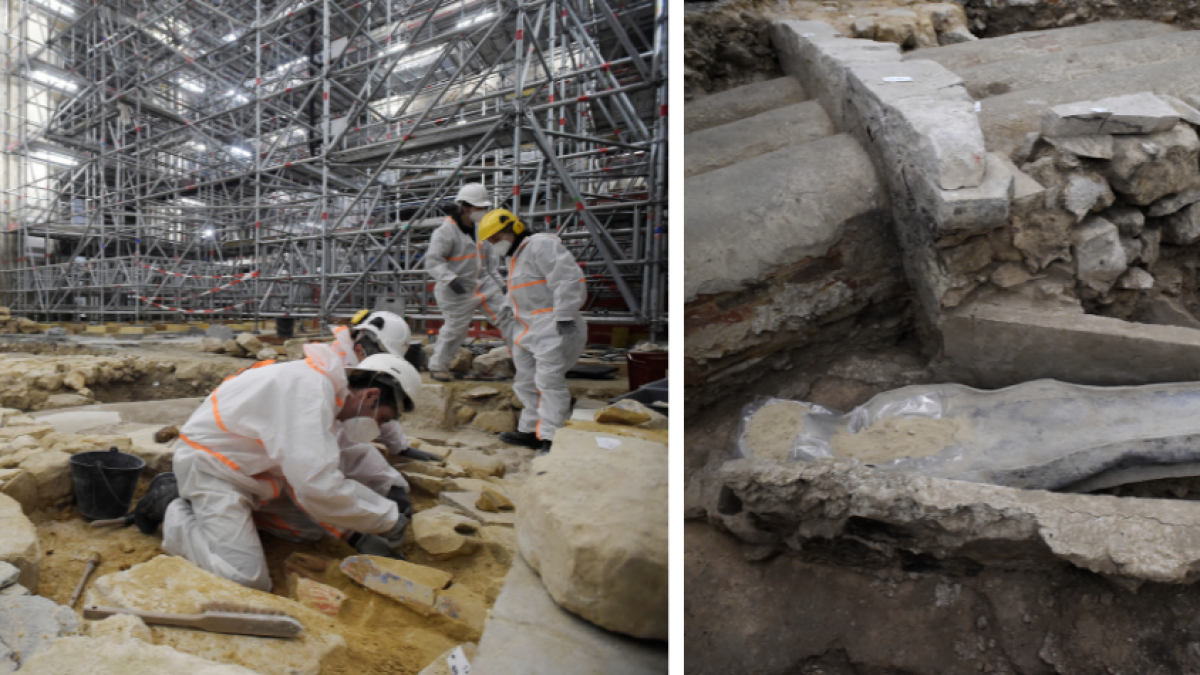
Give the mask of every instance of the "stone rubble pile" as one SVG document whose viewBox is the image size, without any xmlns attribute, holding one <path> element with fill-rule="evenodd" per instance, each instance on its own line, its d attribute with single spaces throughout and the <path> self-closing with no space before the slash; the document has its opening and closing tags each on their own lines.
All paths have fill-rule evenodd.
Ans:
<svg viewBox="0 0 1200 675">
<path fill-rule="evenodd" d="M 914 4 L 911 8 L 886 9 L 878 7 L 878 14 L 857 17 L 852 26 L 853 37 L 895 43 L 906 49 L 925 48 L 978 40 L 968 31 L 966 14 L 961 6 L 953 3 Z"/>
<path fill-rule="evenodd" d="M 1112 98 L 1054 106 L 1044 112 L 1040 132 L 1030 133 L 1011 159 L 1020 167 L 1008 222 L 988 232 L 965 237 L 947 237 L 938 243 L 938 255 L 953 285 L 942 297 L 943 306 L 956 307 L 972 294 L 977 298 L 1017 297 L 1034 306 L 1056 305 L 1127 320 L 1200 328 L 1186 304 L 1194 290 L 1200 238 L 1200 113 L 1193 104 L 1168 96 L 1143 92 Z"/>
</svg>

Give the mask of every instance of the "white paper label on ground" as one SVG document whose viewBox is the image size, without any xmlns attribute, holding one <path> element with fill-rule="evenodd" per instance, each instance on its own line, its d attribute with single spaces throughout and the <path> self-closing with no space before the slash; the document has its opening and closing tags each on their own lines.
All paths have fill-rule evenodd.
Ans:
<svg viewBox="0 0 1200 675">
<path fill-rule="evenodd" d="M 614 438 L 604 437 L 597 437 L 596 440 L 597 444 L 603 449 L 608 450 L 616 449 L 622 442 Z"/>
<path fill-rule="evenodd" d="M 912 82 L 914 78 L 905 76 L 895 76 L 893 77 L 886 77 L 882 78 L 884 82 Z"/>
<path fill-rule="evenodd" d="M 977 101 L 974 104 L 975 113 L 976 112 L 981 112 L 981 102 Z"/>
<path fill-rule="evenodd" d="M 452 675 L 470 675 L 471 669 L 470 665 L 460 645 L 454 649 L 447 657 L 447 664 Z"/>
<path fill-rule="evenodd" d="M 802 33 L 801 36 L 805 38 L 810 38 L 815 36 L 815 33 Z"/>
<path fill-rule="evenodd" d="M 1105 108 L 1091 108 L 1092 113 L 1093 112 L 1100 113 L 1106 113 L 1110 112 L 1110 110 Z"/>
</svg>

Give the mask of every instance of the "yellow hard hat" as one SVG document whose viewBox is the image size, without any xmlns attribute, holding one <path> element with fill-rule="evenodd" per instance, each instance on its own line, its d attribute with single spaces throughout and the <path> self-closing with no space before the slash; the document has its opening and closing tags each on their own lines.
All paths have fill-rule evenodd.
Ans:
<svg viewBox="0 0 1200 675">
<path fill-rule="evenodd" d="M 521 234 L 525 229 L 524 224 L 510 211 L 506 209 L 498 209 L 487 213 L 479 225 L 478 236 L 480 242 L 487 239 L 511 225 L 515 234 Z"/>
</svg>

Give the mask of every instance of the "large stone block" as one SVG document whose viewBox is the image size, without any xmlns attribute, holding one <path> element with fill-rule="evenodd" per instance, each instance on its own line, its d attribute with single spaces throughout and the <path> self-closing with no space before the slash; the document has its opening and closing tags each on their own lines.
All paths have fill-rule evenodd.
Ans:
<svg viewBox="0 0 1200 675">
<path fill-rule="evenodd" d="M 667 639 L 667 515 L 668 455 L 666 445 L 624 437 L 617 439 L 567 428 L 557 432 L 551 453 L 534 460 L 533 475 L 523 488 L 518 501 L 517 537 L 522 555 L 538 571 L 549 593 L 562 607 L 605 628 L 641 638 Z"/>
<path fill-rule="evenodd" d="M 1074 136 L 1093 134 L 1147 134 L 1169 130 L 1179 122 L 1180 117 L 1173 107 L 1150 92 L 1132 94 L 1090 101 L 1065 104 L 1050 107 L 1042 117 L 1041 130 L 1043 136 L 1051 137 Z"/>
<path fill-rule="evenodd" d="M 1200 172 L 1197 168 L 1197 161 L 1200 156 L 1200 139 L 1190 125 L 1178 124 L 1169 130 L 1151 134 L 1118 136 L 1114 138 L 1114 159 L 1102 165 L 1100 169 L 1109 182 L 1113 190 L 1131 204 L 1148 205 L 1165 196 L 1200 187 Z"/>
<path fill-rule="evenodd" d="M 850 136 L 837 135 L 795 148 L 783 149 L 689 179 L 685 188 L 689 196 L 685 208 L 690 240 L 685 252 L 685 298 L 688 303 L 700 295 L 742 290 L 785 268 L 809 258 L 821 258 L 838 240 L 848 219 L 888 206 L 887 190 L 879 183 L 869 156 Z M 734 226 L 738 223 L 754 223 L 753 227 Z"/>
<path fill-rule="evenodd" d="M 1128 266 L 1125 251 L 1121 244 L 1117 227 L 1100 217 L 1093 217 L 1084 223 L 1074 234 L 1073 244 L 1078 278 L 1092 289 L 1102 292 L 1107 291 Z"/>
<path fill-rule="evenodd" d="M 24 673 L 23 664 L 49 648 L 58 639 L 76 633 L 79 629 L 77 617 L 72 609 L 58 604 L 44 597 L 23 595 L 1 595 L 0 600 L 0 645 L 11 650 L 12 659 Z M 2 656 L 0 658 L 0 671 L 4 668 Z"/>
<path fill-rule="evenodd" d="M 20 463 L 21 473 L 3 486 L 2 491 L 19 502 L 27 512 L 49 507 L 64 501 L 73 495 L 73 485 L 70 466 L 70 455 L 64 452 L 47 451 L 33 454 Z"/>
<path fill-rule="evenodd" d="M 406 425 L 410 424 L 416 427 L 431 429 L 454 429 L 454 419 L 451 413 L 452 392 L 446 385 L 425 383 L 415 401 L 415 408 L 413 412 L 405 415 L 402 421 Z"/>
<path fill-rule="evenodd" d="M 730 91 L 713 94 L 689 101 L 685 107 L 685 134 L 689 134 L 749 117 L 775 109 L 805 101 L 807 96 L 797 80 L 786 77 L 750 84 Z"/>
<path fill-rule="evenodd" d="M 188 654 L 168 646 L 157 646 L 137 640 L 122 641 L 111 638 L 69 637 L 58 641 L 29 661 L 21 670 L 22 675 L 65 675 L 69 673 L 86 673 L 90 675 L 158 675 L 168 673 L 180 675 L 253 675 L 258 672 L 241 666 L 217 662 Z"/>
<path fill-rule="evenodd" d="M 1200 203 L 1193 203 L 1179 211 L 1171 214 L 1164 219 L 1162 230 L 1162 240 L 1168 243 L 1182 246 L 1193 244 L 1200 239 Z"/>
<path fill-rule="evenodd" d="M 685 178 L 734 164 L 756 156 L 791 146 L 796 146 L 836 134 L 837 130 L 819 103 L 814 100 L 778 109 L 685 136 Z"/>
<path fill-rule="evenodd" d="M 472 519 L 447 506 L 439 506 L 416 513 L 413 518 L 412 532 L 417 545 L 440 560 L 474 553 L 479 547 L 481 541 L 477 535 L 481 525 Z"/>
<path fill-rule="evenodd" d="M 472 674 L 477 675 L 559 675 L 565 673 L 585 674 L 656 675 L 667 672 L 667 649 L 665 643 L 637 640 L 599 628 L 557 605 L 529 564 L 518 555 L 510 569 L 482 636 L 477 657 L 472 662 Z"/>
<path fill-rule="evenodd" d="M 20 570 L 19 582 L 23 587 L 36 589 L 38 584 L 40 565 L 42 557 L 36 529 L 23 512 L 20 504 L 14 499 L 6 495 L 0 494 L 0 562 L 8 563 Z"/>
<path fill-rule="evenodd" d="M 323 661 L 337 648 L 345 645 L 336 622 L 327 616 L 284 597 L 251 589 L 203 571 L 182 558 L 161 556 L 125 571 L 98 577 L 85 595 L 85 603 L 106 606 L 175 613 L 196 613 L 205 602 L 224 602 L 281 611 L 301 622 L 305 629 L 297 638 L 284 640 L 203 632 L 189 629 L 155 626 L 151 627 L 155 642 L 201 658 L 228 664 L 237 664 L 261 675 L 319 675 Z M 137 645 L 138 640 L 122 644 Z"/>
<path fill-rule="evenodd" d="M 941 559 L 968 558 L 982 565 L 1008 565 L 1018 559 L 1025 568 L 1056 568 L 1064 561 L 1086 570 L 1135 582 L 1190 583 L 1200 576 L 1200 504 L 1189 501 L 1128 499 L 1026 490 L 885 471 L 845 461 L 793 462 L 785 463 L 735 459 L 721 468 L 722 483 L 740 505 L 709 517 L 720 522 L 739 521 L 728 528 L 736 534 L 743 526 L 757 531 L 757 524 L 770 523 L 767 534 L 783 546 L 802 547 L 807 540 L 855 536 L 847 530 L 868 526 L 887 532 L 892 545 L 916 554 Z M 777 533 L 787 532 L 786 543 Z"/>
</svg>

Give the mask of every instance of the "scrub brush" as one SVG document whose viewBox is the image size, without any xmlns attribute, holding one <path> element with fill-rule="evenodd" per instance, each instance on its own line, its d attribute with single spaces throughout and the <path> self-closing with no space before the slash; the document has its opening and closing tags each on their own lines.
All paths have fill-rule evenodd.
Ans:
<svg viewBox="0 0 1200 675">
<path fill-rule="evenodd" d="M 209 602 L 201 606 L 201 614 L 178 614 L 109 607 L 87 606 L 83 609 L 83 618 L 91 620 L 101 619 L 118 614 L 127 614 L 140 617 L 148 624 L 193 628 L 210 632 L 271 637 L 295 637 L 303 631 L 303 625 L 296 619 L 279 610 L 242 605 L 228 602 Z"/>
</svg>

